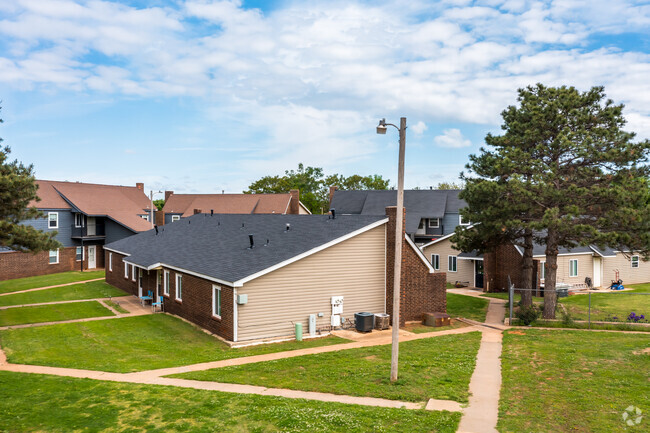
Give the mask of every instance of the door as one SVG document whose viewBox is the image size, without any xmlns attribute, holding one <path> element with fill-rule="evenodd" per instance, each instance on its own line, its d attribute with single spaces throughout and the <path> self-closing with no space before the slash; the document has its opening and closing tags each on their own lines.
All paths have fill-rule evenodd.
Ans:
<svg viewBox="0 0 650 433">
<path fill-rule="evenodd" d="M 95 245 L 91 245 L 89 246 L 88 247 L 88 269 L 95 269 L 96 267 L 96 247 Z"/>
<path fill-rule="evenodd" d="M 602 283 L 602 276 L 601 278 L 602 270 L 602 262 L 600 257 L 594 257 L 593 262 L 593 287 L 601 287 Z"/>
<path fill-rule="evenodd" d="M 96 219 L 93 217 L 88 217 L 87 220 L 87 236 L 95 236 L 96 234 Z"/>
<path fill-rule="evenodd" d="M 142 269 L 138 268 L 138 289 L 139 297 L 142 297 L 143 295 L 142 280 L 143 282 L 142 275 Z"/>
<path fill-rule="evenodd" d="M 474 261 L 475 265 L 475 287 L 478 288 L 483 288 L 484 282 L 484 270 L 483 261 L 481 260 L 476 260 Z"/>
<path fill-rule="evenodd" d="M 162 274 L 163 270 L 158 270 L 157 273 L 157 280 L 156 287 L 155 302 L 161 302 L 160 296 L 161 297 L 162 295 L 162 285 L 163 279 Z"/>
</svg>

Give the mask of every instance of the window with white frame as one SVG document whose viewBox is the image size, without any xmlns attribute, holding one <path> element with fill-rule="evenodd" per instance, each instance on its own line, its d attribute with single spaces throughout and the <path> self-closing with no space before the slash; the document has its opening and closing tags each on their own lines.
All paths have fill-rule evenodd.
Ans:
<svg viewBox="0 0 650 433">
<path fill-rule="evenodd" d="M 129 266 L 125 261 L 124 263 L 124 278 L 128 279 L 129 275 Z"/>
<path fill-rule="evenodd" d="M 439 218 L 430 218 L 428 221 L 428 227 L 431 228 L 439 228 Z"/>
<path fill-rule="evenodd" d="M 49 253 L 49 264 L 58 264 L 59 262 L 59 251 L 58 249 L 56 250 L 50 250 Z"/>
<path fill-rule="evenodd" d="M 145 221 L 149 221 L 149 215 L 140 215 L 142 219 L 147 220 Z"/>
<path fill-rule="evenodd" d="M 76 247 L 76 261 L 82 261 L 83 259 L 83 247 L 79 246 L 80 247 Z"/>
<path fill-rule="evenodd" d="M 577 277 L 578 275 L 578 260 L 576 259 L 571 259 L 569 262 L 569 276 L 572 277 Z"/>
<path fill-rule="evenodd" d="M 431 262 L 434 269 L 435 270 L 439 270 L 440 268 L 440 256 L 437 254 L 432 254 L 431 257 Z"/>
<path fill-rule="evenodd" d="M 48 228 L 53 229 L 59 228 L 58 227 L 58 212 L 48 212 Z"/>
<path fill-rule="evenodd" d="M 221 289 L 219 286 L 213 285 L 212 308 L 212 314 L 214 317 L 221 318 Z"/>
<path fill-rule="evenodd" d="M 177 273 L 176 276 L 176 300 L 182 301 L 182 275 Z"/>
<path fill-rule="evenodd" d="M 540 279 L 543 280 L 545 279 L 546 273 L 546 262 L 544 261 L 543 260 L 540 264 Z"/>
<path fill-rule="evenodd" d="M 451 272 L 457 272 L 457 256 L 448 256 L 448 271 Z"/>
<path fill-rule="evenodd" d="M 75 216 L 75 227 L 79 228 L 84 226 L 83 225 L 84 219 L 84 215 L 80 213 L 76 213 Z"/>
<path fill-rule="evenodd" d="M 180 215 L 172 215 L 171 220 L 173 222 L 180 220 Z"/>
<path fill-rule="evenodd" d="M 131 265 L 131 277 L 132 281 L 136 281 L 136 269 L 135 265 Z"/>
<path fill-rule="evenodd" d="M 471 224 L 469 221 L 464 221 L 462 215 L 459 215 L 459 225 L 463 226 L 467 226 Z"/>
<path fill-rule="evenodd" d="M 637 255 L 633 255 L 631 258 L 631 267 L 634 268 L 639 268 L 639 256 Z"/>
<path fill-rule="evenodd" d="M 164 295 L 169 296 L 170 294 L 170 272 L 168 271 L 164 271 Z"/>
<path fill-rule="evenodd" d="M 112 254 L 113 253 L 109 252 L 109 271 L 113 272 L 112 271 Z"/>
</svg>

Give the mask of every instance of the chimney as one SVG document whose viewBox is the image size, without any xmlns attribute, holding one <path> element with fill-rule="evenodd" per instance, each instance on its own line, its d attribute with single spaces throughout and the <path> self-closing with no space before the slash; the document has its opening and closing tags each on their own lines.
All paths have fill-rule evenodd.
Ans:
<svg viewBox="0 0 650 433">
<path fill-rule="evenodd" d="M 299 214 L 300 212 L 299 207 L 300 209 L 299 202 L 299 190 L 297 189 L 293 189 L 289 191 L 291 196 L 289 206 L 287 210 L 288 215 L 289 214 Z"/>
<path fill-rule="evenodd" d="M 195 208 L 193 212 L 194 215 L 199 214 L 203 211 L 201 209 L 197 209 Z"/>
<path fill-rule="evenodd" d="M 171 195 L 173 195 L 174 192 L 172 191 L 168 191 L 166 190 L 164 194 L 165 202 L 167 202 L 167 201 Z"/>
<path fill-rule="evenodd" d="M 334 194 L 334 193 L 338 188 L 335 186 L 330 186 L 329 189 L 329 197 L 330 205 Z"/>
<path fill-rule="evenodd" d="M 397 206 L 389 206 L 384 209 L 389 220 L 386 229 L 386 268 L 387 272 L 385 281 L 386 287 L 386 310 L 392 312 L 393 306 L 393 283 L 393 271 L 395 264 L 395 235 L 397 211 Z M 403 265 L 401 273 L 401 288 L 400 293 L 402 296 L 400 310 L 400 325 L 405 324 L 404 310 L 406 305 L 404 301 L 406 270 Z M 404 238 L 404 230 L 406 218 L 404 218 L 402 232 L 402 264 L 405 263 L 404 259 L 406 256 L 405 251 L 409 248 Z M 404 207 L 404 214 L 407 212 Z M 392 313 L 391 320 L 392 322 Z"/>
<path fill-rule="evenodd" d="M 154 216 L 155 224 L 158 226 L 163 226 L 165 217 L 163 216 L 165 215 L 164 211 L 160 211 L 156 210 L 154 212 Z"/>
<path fill-rule="evenodd" d="M 138 189 L 142 191 L 144 191 L 144 183 L 136 183 L 137 190 Z"/>
</svg>

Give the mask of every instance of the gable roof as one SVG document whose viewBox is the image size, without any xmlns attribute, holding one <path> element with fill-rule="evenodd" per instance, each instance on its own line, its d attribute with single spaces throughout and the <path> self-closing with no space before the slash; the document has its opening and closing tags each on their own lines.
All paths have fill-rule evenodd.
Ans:
<svg viewBox="0 0 650 433">
<path fill-rule="evenodd" d="M 151 228 L 151 223 L 143 219 L 139 215 L 144 214 L 150 205 L 150 201 L 141 189 L 134 187 L 57 181 L 37 180 L 39 187 L 38 194 L 41 199 L 40 202 L 33 201 L 30 205 L 42 209 L 70 209 L 81 212 L 89 216 L 107 217 L 134 231 L 143 231 Z"/>
<path fill-rule="evenodd" d="M 124 261 L 146 269 L 152 269 L 161 265 L 182 270 L 225 284 L 234 285 L 274 267 L 283 265 L 385 223 L 389 220 L 384 216 L 367 216 L 355 215 L 339 216 L 330 220 L 327 215 L 233 214 L 198 214 L 160 228 L 158 236 L 153 229 L 109 244 L 103 248 L 129 256 Z M 253 234 L 256 247 L 249 249 L 249 234 Z M 290 224 L 290 230 L 286 232 L 286 224 Z"/>
<path fill-rule="evenodd" d="M 447 213 L 458 213 L 460 208 L 465 207 L 465 202 L 458 197 L 460 190 L 405 190 L 404 195 L 404 207 L 406 211 L 406 233 L 412 233 L 416 232 L 422 218 L 442 218 Z M 396 206 L 397 196 L 397 190 L 375 190 L 355 191 L 335 190 L 330 205 L 339 214 L 384 215 L 386 206 Z"/>
<path fill-rule="evenodd" d="M 194 209 L 199 209 L 204 213 L 208 213 L 213 209 L 214 213 L 223 214 L 263 214 L 270 213 L 283 214 L 287 212 L 291 198 L 291 194 L 173 194 L 168 197 L 162 210 L 166 213 L 174 213 L 181 214 L 184 218 L 194 214 Z"/>
</svg>

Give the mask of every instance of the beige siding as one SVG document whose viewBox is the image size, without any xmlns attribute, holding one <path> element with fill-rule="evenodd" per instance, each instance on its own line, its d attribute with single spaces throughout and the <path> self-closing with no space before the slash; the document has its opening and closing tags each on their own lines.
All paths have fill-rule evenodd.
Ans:
<svg viewBox="0 0 650 433">
<path fill-rule="evenodd" d="M 622 253 L 617 253 L 616 257 L 603 257 L 603 286 L 609 286 L 615 278 L 615 270 L 619 269 L 620 277 L 618 278 L 622 279 L 624 284 L 630 284 L 650 282 L 650 261 L 647 262 L 640 258 L 638 268 L 631 268 L 631 259 L 629 255 L 627 257 Z"/>
<path fill-rule="evenodd" d="M 557 283 L 578 284 L 584 284 L 586 276 L 593 280 L 593 258 L 591 254 L 583 254 L 579 255 L 558 256 L 557 261 L 558 267 L 556 281 Z M 576 277 L 570 277 L 570 260 L 578 260 L 578 272 Z M 542 263 L 546 261 L 546 257 L 534 257 Z"/>
<path fill-rule="evenodd" d="M 248 294 L 248 304 L 238 306 L 238 341 L 290 335 L 294 332 L 294 323 L 299 322 L 303 323 L 303 331 L 307 336 L 309 314 L 323 313 L 323 317 L 317 318 L 317 326 L 331 325 L 331 296 L 344 296 L 343 317 L 353 318 L 355 312 L 366 311 L 377 313 L 385 313 L 385 274 L 386 226 L 382 225 L 247 283 L 242 287 L 237 289 L 237 294 Z"/>
<path fill-rule="evenodd" d="M 474 286 L 474 280 L 475 276 L 474 271 L 474 260 L 457 259 L 457 272 L 452 272 L 448 270 L 449 256 L 456 256 L 461 252 L 453 248 L 449 238 L 429 246 L 423 249 L 423 252 L 428 261 L 432 261 L 432 254 L 438 254 L 440 257 L 440 267 L 439 271 L 446 272 L 447 278 L 447 282 L 453 283 L 457 281 L 468 282 L 470 286 Z"/>
</svg>

